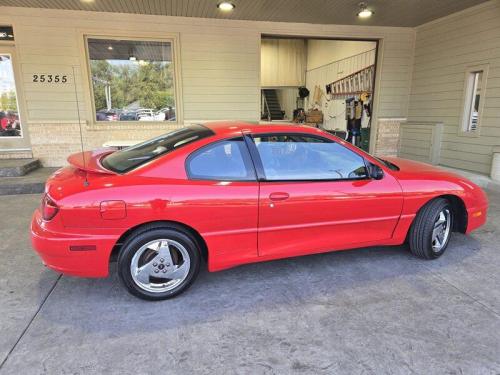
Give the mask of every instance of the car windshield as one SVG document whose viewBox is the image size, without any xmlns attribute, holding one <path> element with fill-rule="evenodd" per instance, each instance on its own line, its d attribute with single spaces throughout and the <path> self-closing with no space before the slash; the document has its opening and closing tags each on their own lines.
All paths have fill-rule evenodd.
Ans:
<svg viewBox="0 0 500 375">
<path fill-rule="evenodd" d="M 214 134 L 211 130 L 201 125 L 194 125 L 184 128 L 178 129 L 158 137 L 113 153 L 107 156 L 102 161 L 102 165 L 107 169 L 119 173 L 124 173 L 133 169 L 149 161 L 183 146 L 203 138 L 205 138 Z"/>
</svg>

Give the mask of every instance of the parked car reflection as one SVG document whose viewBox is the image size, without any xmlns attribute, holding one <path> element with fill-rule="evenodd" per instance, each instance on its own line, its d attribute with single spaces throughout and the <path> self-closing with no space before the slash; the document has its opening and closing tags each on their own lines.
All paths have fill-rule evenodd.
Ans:
<svg viewBox="0 0 500 375">
<path fill-rule="evenodd" d="M 0 110 L 0 137 L 7 136 L 21 136 L 21 129 L 19 117 L 18 113 L 15 111 L 4 111 Z"/>
</svg>

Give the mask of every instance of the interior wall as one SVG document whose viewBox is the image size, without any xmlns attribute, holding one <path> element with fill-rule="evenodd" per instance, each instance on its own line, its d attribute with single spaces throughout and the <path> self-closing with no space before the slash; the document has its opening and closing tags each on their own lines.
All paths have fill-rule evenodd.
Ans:
<svg viewBox="0 0 500 375">
<path fill-rule="evenodd" d="M 285 113 L 285 120 L 289 121 L 293 121 L 293 111 L 296 107 L 297 103 L 298 91 L 298 87 L 284 87 L 277 90 L 278 98 L 280 102 L 281 108 Z"/>
<path fill-rule="evenodd" d="M 306 86 L 309 90 L 311 94 L 307 101 L 307 108 L 315 106 L 322 110 L 324 115 L 324 128 L 334 130 L 346 130 L 345 109 L 345 99 L 336 99 L 328 101 L 323 95 L 318 105 L 312 101 L 316 85 L 326 96 L 326 85 L 375 63 L 375 54 L 376 42 L 352 41 L 326 40 L 308 40 L 308 47 L 307 62 L 308 70 L 306 73 Z M 363 118 L 363 127 L 368 126 L 368 119 L 365 115 Z"/>
<path fill-rule="evenodd" d="M 83 74 L 86 63 L 82 39 L 84 34 L 138 37 L 156 37 L 174 33 L 179 37 L 180 79 L 177 83 L 180 87 L 184 122 L 179 125 L 207 120 L 234 119 L 258 121 L 260 117 L 260 51 L 262 35 L 271 35 L 334 38 L 374 38 L 382 40 L 378 80 L 379 103 L 376 115 L 383 117 L 406 117 L 410 79 L 410 71 L 405 68 L 412 63 L 414 30 L 410 28 L 303 24 L 297 23 L 242 21 L 111 13 L 22 8 L 18 7 L 1 7 L 0 23 L 14 26 L 17 61 L 22 77 L 19 87 L 24 93 L 23 105 L 27 114 L 24 125 L 28 125 L 34 156 L 40 158 L 45 165 L 62 166 L 68 154 L 79 150 L 77 102 L 80 110 L 85 148 L 95 148 L 110 140 L 144 140 L 178 125 L 154 123 L 143 125 L 117 123 L 95 124 L 94 115 L 90 109 L 89 77 Z M 70 83 L 57 86 L 32 82 L 33 73 L 71 74 L 74 66 L 76 70 L 76 88 Z"/>
<path fill-rule="evenodd" d="M 488 174 L 491 166 L 493 147 L 500 144 L 500 2 L 492 1 L 427 24 L 417 28 L 415 54 L 408 120 L 413 123 L 444 123 L 440 160 L 440 164 Z M 461 134 L 461 119 L 464 102 L 465 71 L 469 68 L 477 65 L 485 65 L 489 67 L 485 90 L 481 99 L 484 103 L 484 109 L 479 127 L 479 135 Z"/>
<path fill-rule="evenodd" d="M 261 87 L 303 86 L 305 82 L 306 58 L 307 51 L 304 39 L 275 39 L 263 38 L 261 44 Z"/>
<path fill-rule="evenodd" d="M 315 69 L 323 65 L 365 52 L 374 49 L 376 45 L 376 42 L 366 41 L 332 40 L 319 40 L 309 39 L 307 45 L 307 70 Z"/>
</svg>

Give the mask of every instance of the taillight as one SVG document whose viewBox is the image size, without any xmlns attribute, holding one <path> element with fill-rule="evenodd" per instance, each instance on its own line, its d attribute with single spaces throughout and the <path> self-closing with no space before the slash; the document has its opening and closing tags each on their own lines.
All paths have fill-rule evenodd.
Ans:
<svg viewBox="0 0 500 375">
<path fill-rule="evenodd" d="M 42 216 L 44 220 L 48 221 L 52 219 L 58 213 L 59 209 L 55 202 L 46 194 L 45 194 L 42 200 L 41 210 L 42 212 Z"/>
</svg>

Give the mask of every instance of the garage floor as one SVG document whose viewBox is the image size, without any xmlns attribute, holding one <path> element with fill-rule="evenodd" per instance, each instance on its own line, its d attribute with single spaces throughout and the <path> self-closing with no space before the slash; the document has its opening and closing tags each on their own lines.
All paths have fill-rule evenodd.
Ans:
<svg viewBox="0 0 500 375">
<path fill-rule="evenodd" d="M 171 301 L 150 303 L 132 297 L 121 287 L 115 271 L 109 279 L 92 280 L 62 277 L 44 268 L 30 248 L 28 228 L 31 213 L 39 202 L 39 196 L 0 196 L 0 341 L 0 374 L 92 374 L 96 373 L 179 374 L 207 373 L 216 374 L 333 373 L 364 374 L 396 373 L 445 374 L 499 374 L 500 367 L 500 193 L 490 193 L 491 209 L 488 224 L 471 236 L 455 235 L 446 254 L 434 262 L 415 259 L 403 248 L 376 248 L 325 254 L 247 266 L 212 274 L 202 272 L 198 280 L 187 293 Z"/>
</svg>

